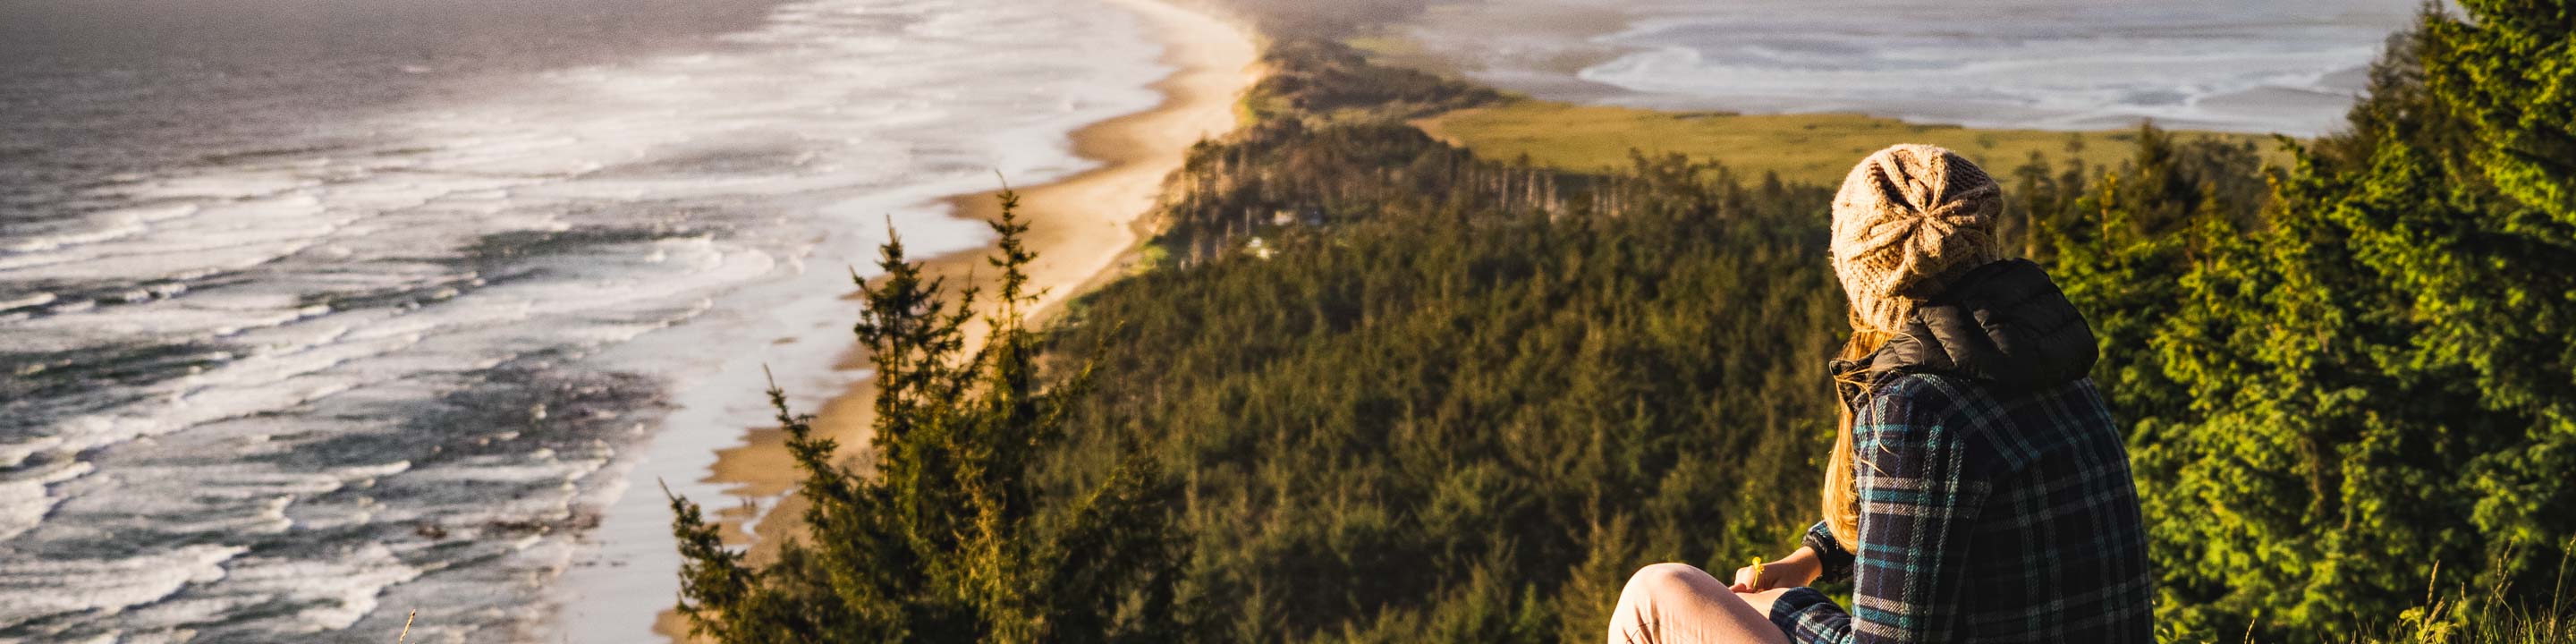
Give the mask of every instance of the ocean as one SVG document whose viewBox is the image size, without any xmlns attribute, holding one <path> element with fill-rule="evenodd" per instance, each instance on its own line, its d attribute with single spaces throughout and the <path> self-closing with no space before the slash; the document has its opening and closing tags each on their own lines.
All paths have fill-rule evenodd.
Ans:
<svg viewBox="0 0 2576 644">
<path fill-rule="evenodd" d="M 1986 127 L 2079 130 L 2129 127 L 2149 118 L 2166 127 L 2312 136 L 2333 130 L 2367 79 L 2367 67 L 2393 32 L 2410 24 L 2420 4 L 2415 0 L 2169 0 L 1990 0 L 1975 2 L 1758 0 L 1613 2 L 1609 0 L 1486 0 L 1441 7 L 1400 31 L 1429 53 L 1488 83 L 1542 98 L 1665 109 L 1741 111 L 1746 113 L 1855 112 L 1922 122 Z"/>
<path fill-rule="evenodd" d="M 980 223 L 949 220 L 944 196 L 1061 178 L 1089 167 L 1068 150 L 1073 129 L 1159 102 L 1148 86 L 1169 72 L 1137 18 L 1096 0 L 830 0 L 708 3 L 656 0 L 22 0 L 0 4 L 0 563 L 0 641 L 153 642 L 389 641 L 416 609 L 409 642 L 640 641 L 677 589 L 658 481 L 719 508 L 735 502 L 699 480 L 716 451 L 765 423 L 764 367 L 808 410 L 866 374 L 834 368 L 849 348 L 851 267 L 868 272 L 890 223 L 921 258 L 988 242 Z"/>
</svg>

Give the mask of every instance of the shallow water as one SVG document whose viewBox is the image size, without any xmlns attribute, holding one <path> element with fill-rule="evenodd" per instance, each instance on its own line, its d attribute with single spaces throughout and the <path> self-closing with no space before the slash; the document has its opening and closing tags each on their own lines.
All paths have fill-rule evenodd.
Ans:
<svg viewBox="0 0 2576 644">
<path fill-rule="evenodd" d="M 2232 1 L 1998 0 L 1984 2 L 1743 0 L 1720 2 L 1604 2 L 1597 0 L 1496 0 L 1432 13 L 1409 30 L 1430 52 L 1458 63 L 1483 80 L 1549 98 L 1672 109 L 1710 109 L 1752 112 L 1851 112 L 1972 126 L 2074 130 L 2124 127 L 2148 118 L 2172 127 L 2313 135 L 2337 127 L 2390 33 L 2411 23 L 2419 3 L 2409 0 Z M 1583 21 L 1535 20 L 1571 15 L 1597 17 Z M 1552 22 L 1569 22 L 1567 29 L 1530 28 Z"/>
<path fill-rule="evenodd" d="M 1158 53 L 1133 18 L 1092 0 L 824 0 L 778 4 L 388 0 L 376 11 L 298 0 L 123 4 L 94 0 L 43 0 L 0 7 L 10 58 L 0 80 L 0 312 L 0 641 L 381 641 L 419 609 L 411 641 L 637 641 L 676 589 L 659 502 L 618 504 L 632 475 L 656 477 L 705 500 L 721 495 L 694 482 L 716 449 L 766 419 L 759 395 L 764 364 L 808 406 L 862 374 L 832 370 L 847 345 L 849 266 L 868 266 L 890 220 L 920 255 L 981 244 L 981 226 L 946 220 L 941 196 L 991 187 L 995 170 L 1026 184 L 1084 169 L 1065 147 L 1073 128 L 1153 105 Z M 564 571 L 652 603 L 602 608 L 599 592 L 562 591 Z M 557 628 L 564 613 L 590 617 L 581 630 Z"/>
</svg>

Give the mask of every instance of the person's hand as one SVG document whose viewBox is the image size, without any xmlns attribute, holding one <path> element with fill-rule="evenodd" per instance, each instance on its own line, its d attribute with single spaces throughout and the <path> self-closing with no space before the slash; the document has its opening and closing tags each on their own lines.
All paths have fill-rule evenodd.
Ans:
<svg viewBox="0 0 2576 644">
<path fill-rule="evenodd" d="M 1733 584 L 1730 589 L 1740 594 L 1746 594 L 1806 585 L 1821 575 L 1822 563 L 1812 548 L 1803 548 L 1779 560 L 1760 564 L 1758 573 L 1757 566 L 1748 566 L 1740 568 L 1736 571 Z"/>
<path fill-rule="evenodd" d="M 1741 593 L 1736 596 L 1749 604 L 1766 617 L 1770 615 L 1772 609 L 1778 598 L 1790 590 L 1788 586 L 1764 591 L 1751 593 Z"/>
</svg>

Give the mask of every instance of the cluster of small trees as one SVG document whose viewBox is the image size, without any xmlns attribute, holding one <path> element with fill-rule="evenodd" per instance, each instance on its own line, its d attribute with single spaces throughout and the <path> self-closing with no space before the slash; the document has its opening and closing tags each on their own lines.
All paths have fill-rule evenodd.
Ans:
<svg viewBox="0 0 2576 644">
<path fill-rule="evenodd" d="M 2576 13 L 2564 2 L 2468 2 L 2467 17 L 2428 12 L 2416 30 L 2395 40 L 2343 133 L 2294 145 L 2297 167 L 2257 172 L 2241 152 L 2145 138 L 2134 163 L 2087 186 L 2024 180 L 2021 195 L 2038 203 L 2034 244 L 2103 334 L 2106 362 L 2097 373 L 2132 433 L 2169 623 L 2196 632 L 2335 630 L 2390 619 L 2423 600 L 2427 589 L 2479 588 L 2461 611 L 2552 605 L 2576 527 L 2576 296 L 2576 94 Z"/>
<path fill-rule="evenodd" d="M 1022 269 L 1032 257 L 1020 243 L 1015 197 L 1005 192 L 1001 219 L 992 225 L 1001 236 L 997 301 L 989 313 L 976 313 L 977 291 L 950 292 L 906 259 L 900 239 L 884 245 L 879 283 L 862 283 L 865 309 L 855 331 L 876 366 L 873 429 L 861 469 L 837 461 L 835 440 L 814 434 L 810 417 L 792 413 L 774 385 L 769 393 L 802 479 L 796 492 L 811 503 L 800 518 L 807 534 L 784 544 L 774 562 L 749 562 L 741 551 L 728 547 L 694 502 L 671 498 L 683 561 L 681 612 L 697 636 L 724 642 L 1114 642 L 1167 640 L 1173 631 L 1176 543 L 1167 519 L 1168 485 L 1150 458 L 1126 458 L 1109 467 L 1094 486 L 1048 493 L 1032 473 L 1064 438 L 1070 408 L 1086 394 L 1085 369 L 1072 368 L 1049 384 L 1041 379 L 1039 338 L 1022 324 L 1021 309 L 1033 300 Z M 979 318 L 987 333 L 971 339 L 965 329 Z"/>
</svg>

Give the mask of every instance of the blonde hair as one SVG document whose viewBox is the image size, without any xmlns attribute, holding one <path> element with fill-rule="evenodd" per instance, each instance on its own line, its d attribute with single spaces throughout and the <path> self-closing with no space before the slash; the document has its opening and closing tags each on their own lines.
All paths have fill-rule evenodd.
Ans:
<svg viewBox="0 0 2576 644">
<path fill-rule="evenodd" d="M 2002 251 L 1993 231 L 2002 207 L 2001 189 L 1983 169 L 1952 151 L 1927 145 L 1895 145 L 1867 156 L 1853 168 L 1839 189 L 1832 210 L 1829 258 L 1846 294 L 1853 333 L 1837 357 L 1849 361 L 1863 360 L 1903 331 L 1917 304 L 1917 297 L 1946 288 L 1946 282 L 1975 267 L 2000 259 Z M 1821 495 L 1824 523 L 1847 550 L 1857 551 L 1859 518 L 1853 432 L 1854 400 L 1841 403 L 1835 446 L 1829 459 Z M 1835 375 L 1838 397 L 1849 385 L 1868 397 L 1866 371 Z"/>
<path fill-rule="evenodd" d="M 1855 468 L 1854 407 L 1860 401 L 1844 400 L 1839 403 L 1835 444 L 1830 453 L 1821 490 L 1821 507 L 1824 524 L 1846 551 L 1857 552 L 1859 511 L 1857 497 L 1857 473 Z M 1894 333 L 1871 328 L 1860 321 L 1855 313 L 1853 332 L 1836 357 L 1841 360 L 1858 361 L 1865 359 L 1894 337 Z M 1860 390 L 1859 398 L 1866 401 L 1869 385 L 1865 369 L 1855 372 L 1834 374 L 1837 398 L 1842 395 L 1844 384 Z"/>
</svg>

